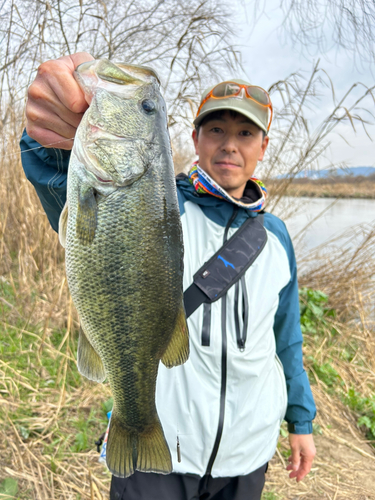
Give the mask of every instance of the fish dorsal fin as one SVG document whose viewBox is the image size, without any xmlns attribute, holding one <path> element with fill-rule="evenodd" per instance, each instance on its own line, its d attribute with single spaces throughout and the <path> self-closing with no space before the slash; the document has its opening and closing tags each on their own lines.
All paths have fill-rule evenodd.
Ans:
<svg viewBox="0 0 375 500">
<path fill-rule="evenodd" d="M 96 69 L 97 75 L 102 79 L 114 83 L 122 85 L 127 85 L 131 84 L 136 85 L 140 85 L 144 83 L 140 80 L 124 71 L 115 64 L 105 59 L 101 59 L 97 61 Z"/>
<path fill-rule="evenodd" d="M 147 66 L 139 66 L 126 63 L 121 63 L 117 62 L 116 65 L 124 71 L 142 79 L 143 81 L 148 82 L 152 81 L 152 79 L 156 79 L 160 86 L 160 79 L 157 73 L 151 68 Z"/>
<path fill-rule="evenodd" d="M 60 215 L 59 220 L 58 229 L 59 241 L 63 248 L 65 248 L 66 244 L 67 225 L 68 219 L 68 203 L 66 202 L 64 207 Z"/>
</svg>

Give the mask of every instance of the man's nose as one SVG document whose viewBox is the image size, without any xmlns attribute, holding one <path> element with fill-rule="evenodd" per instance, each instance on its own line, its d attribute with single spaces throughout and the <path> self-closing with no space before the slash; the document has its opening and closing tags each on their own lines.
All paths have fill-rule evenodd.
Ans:
<svg viewBox="0 0 375 500">
<path fill-rule="evenodd" d="M 227 137 L 223 142 L 222 146 L 222 150 L 226 152 L 226 153 L 230 153 L 237 152 L 237 147 L 235 139 L 232 137 Z"/>
</svg>

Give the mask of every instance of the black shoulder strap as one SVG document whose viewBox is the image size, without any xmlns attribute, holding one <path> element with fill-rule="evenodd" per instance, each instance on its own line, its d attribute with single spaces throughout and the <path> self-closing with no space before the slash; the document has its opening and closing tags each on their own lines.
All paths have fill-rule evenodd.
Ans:
<svg viewBox="0 0 375 500">
<path fill-rule="evenodd" d="M 263 225 L 264 214 L 260 214 L 255 218 L 249 218 L 243 224 L 234 234 L 195 274 L 193 282 L 190 286 L 184 293 L 184 304 L 187 318 L 203 303 L 211 303 L 221 298 L 229 289 L 232 285 L 238 281 L 241 277 L 253 263 L 262 251 L 267 241 L 267 233 Z"/>
</svg>

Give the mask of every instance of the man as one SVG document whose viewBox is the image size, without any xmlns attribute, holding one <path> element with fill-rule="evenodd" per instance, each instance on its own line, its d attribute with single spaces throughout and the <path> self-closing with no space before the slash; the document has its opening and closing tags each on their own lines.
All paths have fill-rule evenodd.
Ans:
<svg viewBox="0 0 375 500">
<path fill-rule="evenodd" d="M 112 478 L 111 499 L 139 500 L 226 500 L 260 499 L 268 462 L 274 454 L 282 418 L 287 420 L 292 454 L 287 469 L 298 482 L 310 471 L 315 452 L 312 429 L 315 407 L 307 377 L 302 364 L 302 337 L 299 324 L 298 288 L 293 247 L 284 224 L 273 215 L 265 213 L 262 222 L 267 234 L 267 241 L 262 251 L 238 283 L 230 288 L 225 296 L 211 304 L 203 304 L 188 318 L 191 356 L 187 363 L 170 371 L 160 365 L 156 398 L 158 411 L 171 452 L 174 471 L 169 475 L 136 473 L 126 479 Z M 177 176 L 177 187 L 185 245 L 184 269 L 184 288 L 189 287 L 196 272 L 248 218 L 256 218 L 264 205 L 265 189 L 261 182 L 252 178 L 257 162 L 263 159 L 269 140 L 268 133 L 272 117 L 272 104 L 266 91 L 239 80 L 220 83 L 205 91 L 194 123 L 193 140 L 199 160 L 192 167 L 188 176 Z M 53 228 L 57 229 L 59 215 L 65 202 L 67 167 L 75 130 L 87 106 L 82 93 L 72 75 L 75 67 L 92 58 L 88 54 L 80 53 L 44 63 L 30 88 L 27 106 L 27 131 L 21 141 L 25 174 L 34 185 Z M 62 149 L 36 149 L 39 144 L 53 145 Z"/>
</svg>

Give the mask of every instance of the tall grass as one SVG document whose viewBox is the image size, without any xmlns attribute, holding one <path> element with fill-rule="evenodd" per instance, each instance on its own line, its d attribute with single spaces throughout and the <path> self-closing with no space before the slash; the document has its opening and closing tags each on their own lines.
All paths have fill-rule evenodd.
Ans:
<svg viewBox="0 0 375 500">
<path fill-rule="evenodd" d="M 26 179 L 21 164 L 19 152 L 19 141 L 23 126 L 22 122 L 17 126 L 7 128 L 13 132 L 6 137 L 6 145 L 4 138 L 0 153 L 0 167 L 2 175 L 2 181 L 0 187 L 0 271 L 3 276 L 7 276 L 13 283 L 19 309 L 18 313 L 23 317 L 31 317 L 33 323 L 39 323 L 43 318 L 48 328 L 48 322 L 52 315 L 59 326 L 66 326 L 67 318 L 63 311 L 68 309 L 68 290 L 65 282 L 64 263 L 64 253 L 56 235 L 51 229 L 33 187 Z"/>
<path fill-rule="evenodd" d="M 77 318 L 67 288 L 64 266 L 64 253 L 55 234 L 51 229 L 33 188 L 25 178 L 17 149 L 22 127 L 20 122 L 1 149 L 0 160 L 2 179 L 0 187 L 0 391 L 0 441 L 4 444 L 1 448 L 0 469 L 0 498 L 49 499 L 93 498 L 91 492 L 99 491 L 95 498 L 106 498 L 109 476 L 97 462 L 95 452 L 80 454 L 83 449 L 91 449 L 93 442 L 105 427 L 105 412 L 101 410 L 101 402 L 109 397 L 108 388 L 96 387 L 79 376 L 75 363 Z M 82 429 L 82 422 L 86 422 L 94 411 L 95 424 Z M 85 446 L 81 447 L 77 441 L 79 434 Z M 10 491 L 12 496 L 3 496 Z M 6 477 L 7 483 L 1 482 Z"/>
<path fill-rule="evenodd" d="M 360 180 L 350 178 L 340 182 L 326 182 L 306 180 L 306 182 L 297 182 L 295 181 L 288 186 L 286 193 L 287 196 L 302 197 L 337 198 L 345 198 L 350 199 L 354 198 L 361 199 L 375 199 L 375 179 L 369 179 L 363 178 Z M 272 181 L 268 183 L 268 188 L 277 188 L 278 181 Z"/>
</svg>

